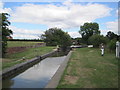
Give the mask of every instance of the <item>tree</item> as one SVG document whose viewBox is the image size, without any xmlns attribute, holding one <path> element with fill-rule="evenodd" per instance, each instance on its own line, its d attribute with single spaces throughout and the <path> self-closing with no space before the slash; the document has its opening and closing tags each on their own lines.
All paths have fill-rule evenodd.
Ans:
<svg viewBox="0 0 120 90">
<path fill-rule="evenodd" d="M 1 16 L 0 19 L 2 22 L 2 24 L 0 25 L 2 29 L 1 33 L 2 31 L 2 57 L 4 57 L 6 52 L 7 44 L 7 36 L 11 36 L 9 35 L 13 34 L 12 31 L 7 27 L 10 25 L 10 21 L 9 23 L 8 18 L 9 14 L 5 13 L 3 13 L 1 14 L 2 18 Z"/>
<path fill-rule="evenodd" d="M 113 34 L 115 33 L 110 31 L 108 32 L 107 33 L 106 37 L 110 40 L 114 39 L 118 39 L 119 36 L 117 34 Z"/>
<path fill-rule="evenodd" d="M 71 38 L 68 33 L 67 33 L 63 31 L 59 28 L 51 28 L 47 30 L 46 30 L 44 34 L 42 34 L 41 38 L 42 36 L 42 38 L 46 43 L 46 45 L 53 46 L 59 45 L 64 51 L 68 46 L 70 46 L 72 42 L 71 43 Z"/>
<path fill-rule="evenodd" d="M 120 41 L 120 36 L 119 34 L 117 40 Z"/>
<path fill-rule="evenodd" d="M 107 44 L 108 40 L 107 38 L 102 35 L 101 35 L 95 34 L 97 35 L 92 35 L 88 40 L 89 44 L 91 44 L 95 47 L 100 47 L 98 46 L 102 43 Z"/>
<path fill-rule="evenodd" d="M 111 40 L 110 41 L 107 46 L 108 46 L 108 47 L 111 52 L 114 51 L 115 53 L 116 45 L 117 40 L 115 39 L 113 39 Z"/>
<path fill-rule="evenodd" d="M 86 41 L 87 45 L 88 43 L 88 41 L 89 37 L 90 37 L 95 34 L 100 34 L 99 25 L 98 24 L 94 22 L 95 23 L 90 22 L 92 23 L 84 23 L 84 25 L 82 26 L 80 26 L 80 31 L 79 32 L 81 35 L 83 40 Z"/>
</svg>

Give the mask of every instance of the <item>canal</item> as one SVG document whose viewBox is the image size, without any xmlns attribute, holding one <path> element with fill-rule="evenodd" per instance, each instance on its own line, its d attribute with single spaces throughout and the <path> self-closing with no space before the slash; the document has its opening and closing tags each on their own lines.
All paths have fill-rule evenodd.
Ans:
<svg viewBox="0 0 120 90">
<path fill-rule="evenodd" d="M 53 56 L 55 57 L 49 57 L 43 60 L 37 64 L 34 65 L 28 69 L 21 73 L 20 73 L 17 75 L 13 77 L 8 78 L 2 81 L 2 86 L 3 90 L 5 88 L 12 88 L 10 89 L 15 88 L 44 88 L 48 83 L 56 72 L 60 66 L 62 62 L 63 62 L 66 57 L 67 56 L 61 56 L 57 57 Z"/>
</svg>

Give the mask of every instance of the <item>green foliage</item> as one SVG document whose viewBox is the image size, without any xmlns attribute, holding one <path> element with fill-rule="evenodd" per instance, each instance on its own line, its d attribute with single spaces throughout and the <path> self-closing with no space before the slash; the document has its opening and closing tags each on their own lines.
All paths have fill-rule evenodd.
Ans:
<svg viewBox="0 0 120 90">
<path fill-rule="evenodd" d="M 109 31 L 109 33 L 108 31 L 106 36 L 109 40 L 109 43 L 107 45 L 108 49 L 112 52 L 113 50 L 115 53 L 116 46 L 116 42 L 119 41 L 120 41 L 120 35 L 118 35 L 113 32 Z"/>
<path fill-rule="evenodd" d="M 84 23 L 84 25 L 82 26 L 80 26 L 80 31 L 79 32 L 81 35 L 83 40 L 86 41 L 87 44 L 88 42 L 89 37 L 95 34 L 100 34 L 99 27 L 100 26 L 96 23 Z"/>
<path fill-rule="evenodd" d="M 100 47 L 98 46 L 102 43 L 107 44 L 108 40 L 107 38 L 102 35 L 96 35 L 98 34 L 94 35 L 93 35 L 88 39 L 89 43 L 90 44 L 91 44 L 95 47 Z"/>
<path fill-rule="evenodd" d="M 60 45 L 58 46 L 62 47 L 63 50 L 64 48 L 64 51 L 67 47 L 68 46 L 72 45 L 71 44 L 71 38 L 68 33 L 67 33 L 63 31 L 59 28 L 51 28 L 47 30 L 44 32 L 46 33 L 41 36 L 42 38 L 46 43 L 46 45 L 53 46 Z"/>
<path fill-rule="evenodd" d="M 112 39 L 108 44 L 108 47 L 110 51 L 115 51 L 116 47 L 116 44 L 117 40 L 116 39 Z"/>
<path fill-rule="evenodd" d="M 114 32 L 109 31 L 109 33 L 108 31 L 106 37 L 110 40 L 114 39 L 118 39 L 120 37 L 118 35 L 113 33 Z"/>
<path fill-rule="evenodd" d="M 10 21 L 9 23 L 8 18 L 9 14 L 5 13 L 2 13 L 1 16 L 3 17 L 0 17 L 1 22 L 2 20 L 2 25 L 0 25 L 2 28 L 2 57 L 4 57 L 6 52 L 7 44 L 7 36 L 11 36 L 9 35 L 13 33 L 12 32 L 8 27 L 10 25 Z"/>
</svg>

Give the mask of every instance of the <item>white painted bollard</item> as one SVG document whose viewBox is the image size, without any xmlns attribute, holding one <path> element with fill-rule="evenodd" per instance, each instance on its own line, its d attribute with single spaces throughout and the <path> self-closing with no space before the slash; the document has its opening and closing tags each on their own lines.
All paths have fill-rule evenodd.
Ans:
<svg viewBox="0 0 120 90">
<path fill-rule="evenodd" d="M 119 58 L 120 58 L 120 42 L 118 40 L 116 43 L 116 57 Z"/>
</svg>

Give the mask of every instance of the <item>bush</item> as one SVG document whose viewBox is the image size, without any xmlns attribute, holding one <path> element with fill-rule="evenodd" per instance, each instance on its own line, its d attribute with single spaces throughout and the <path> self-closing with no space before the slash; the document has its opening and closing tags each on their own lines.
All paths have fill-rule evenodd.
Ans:
<svg viewBox="0 0 120 90">
<path fill-rule="evenodd" d="M 97 35 L 93 35 L 88 39 L 88 43 L 93 45 L 95 47 L 100 47 L 98 46 L 102 43 L 107 44 L 108 40 L 107 38 L 102 35 L 101 35 L 95 34 Z"/>
<path fill-rule="evenodd" d="M 116 47 L 116 41 L 118 41 L 114 39 L 112 40 L 108 43 L 108 47 L 110 51 L 115 51 Z"/>
<path fill-rule="evenodd" d="M 72 43 L 70 35 L 59 28 L 51 28 L 45 31 L 45 32 L 41 37 L 46 43 L 46 45 L 53 46 L 59 45 L 63 50 L 67 50 L 66 49 L 69 45 L 70 47 Z"/>
</svg>

